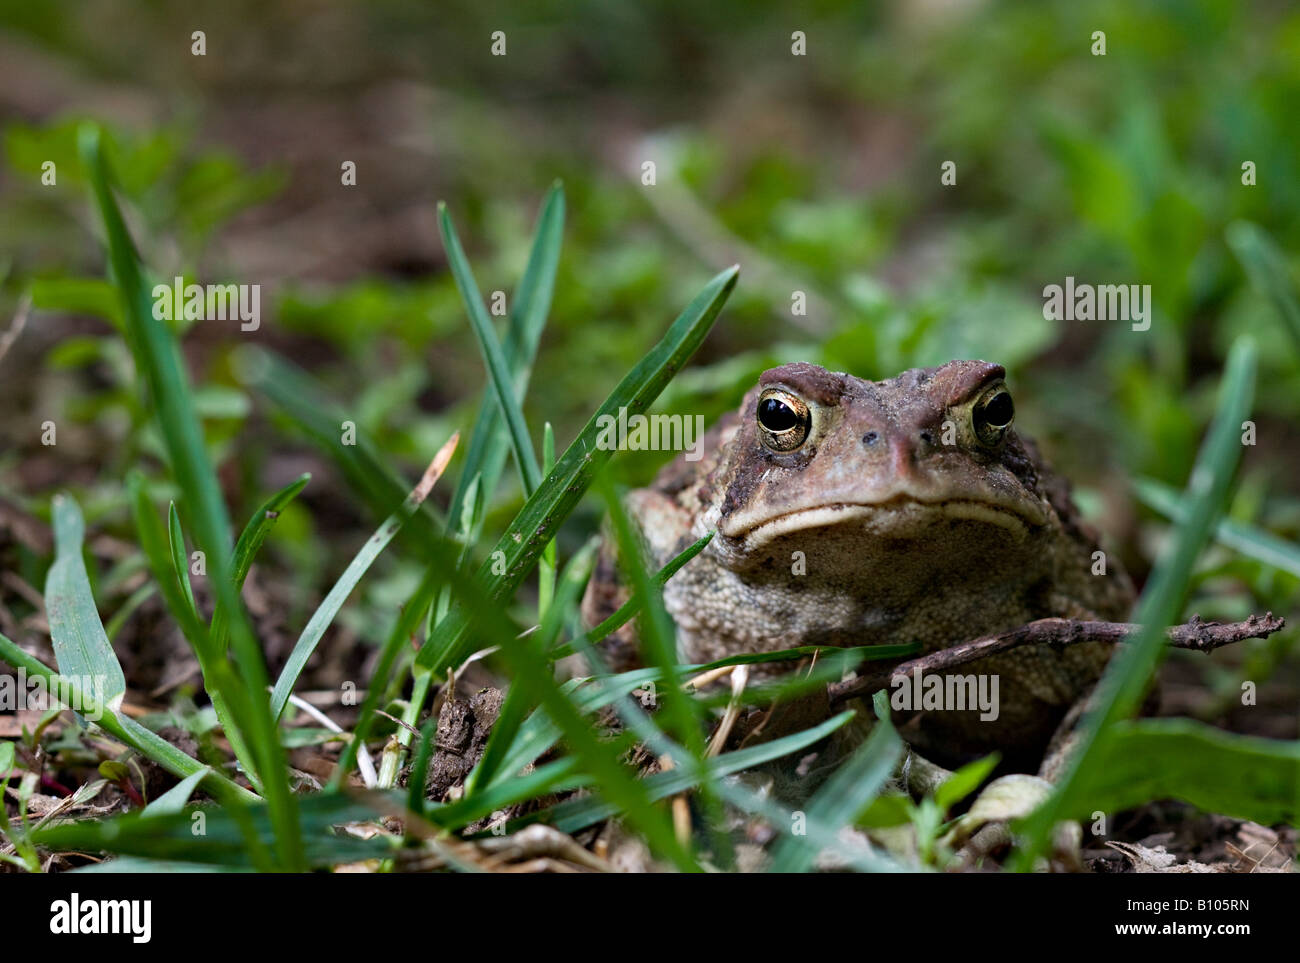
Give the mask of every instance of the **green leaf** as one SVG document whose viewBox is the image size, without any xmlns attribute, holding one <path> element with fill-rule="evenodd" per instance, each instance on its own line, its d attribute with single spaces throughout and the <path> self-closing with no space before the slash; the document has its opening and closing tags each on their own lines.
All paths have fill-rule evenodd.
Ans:
<svg viewBox="0 0 1300 963">
<path fill-rule="evenodd" d="M 819 852 L 827 848 L 843 859 L 846 866 L 862 872 L 876 873 L 914 871 L 911 867 L 905 867 L 873 850 L 846 841 L 841 835 L 805 812 L 800 827 L 802 834 L 796 836 L 794 813 L 767 797 L 754 792 L 737 783 L 724 783 L 720 787 L 720 792 L 733 806 L 765 819 L 771 828 Z M 883 799 L 898 797 L 878 797 L 877 802 Z"/>
<path fill-rule="evenodd" d="M 45 601 L 55 659 L 62 675 L 77 680 L 82 687 L 93 686 L 95 698 L 115 713 L 121 708 L 126 689 L 124 675 L 98 614 L 82 555 L 84 520 L 76 501 L 68 495 L 54 495 L 52 506 L 55 546 L 55 559 L 46 576 Z"/>
<path fill-rule="evenodd" d="M 677 661 L 676 640 L 674 626 L 664 604 L 659 588 L 654 583 L 641 556 L 640 541 L 622 504 L 607 480 L 602 477 L 598 485 L 606 507 L 617 545 L 618 555 L 628 582 L 645 603 L 645 611 L 639 623 L 641 648 L 647 662 L 660 668 L 665 676 L 671 676 Z M 670 732 L 698 763 L 702 759 L 705 747 L 701 725 L 702 707 L 677 685 L 664 686 L 662 716 Z M 679 760 L 679 764 L 686 764 L 687 760 Z"/>
<path fill-rule="evenodd" d="M 589 486 L 595 473 L 613 453 L 595 446 L 605 418 L 616 417 L 620 408 L 626 408 L 629 415 L 643 412 L 699 346 L 737 281 L 738 269 L 734 267 L 716 276 L 682 312 L 661 341 L 638 363 L 608 397 L 504 532 L 494 549 L 505 559 L 505 574 L 494 575 L 492 557 L 485 559 L 476 576 L 494 605 L 503 605 L 531 570 L 541 552 Z M 464 605 L 455 605 L 417 655 L 417 666 L 424 670 L 441 671 L 450 665 L 458 665 L 468 653 L 472 615 Z"/>
<path fill-rule="evenodd" d="M 256 789 L 262 789 L 255 758 L 242 729 L 226 699 L 225 692 L 238 686 L 225 655 L 224 645 L 217 649 L 215 642 L 221 611 L 216 611 L 211 632 L 199 618 L 191 597 L 183 591 L 181 577 L 165 531 L 149 498 L 144 477 L 138 471 L 128 475 L 128 494 L 142 550 L 168 609 L 195 653 L 205 680 L 209 680 L 209 693 L 217 716 L 237 758 Z M 172 537 L 172 546 L 179 539 Z M 225 685 L 216 683 L 219 677 Z"/>
<path fill-rule="evenodd" d="M 544 550 L 539 560 L 538 573 L 538 593 L 537 609 L 539 622 L 544 619 L 552 601 L 554 593 L 558 552 L 558 545 L 553 537 Z M 553 426 L 550 421 L 545 421 L 543 428 L 543 459 L 542 468 L 545 473 L 549 473 L 555 466 L 555 447 Z"/>
<path fill-rule="evenodd" d="M 104 851 L 135 857 L 246 869 L 252 866 L 240 820 L 231 810 L 224 808 L 203 808 L 204 833 L 194 833 L 193 810 L 156 815 L 133 812 L 105 820 L 84 820 L 45 827 L 33 834 L 33 841 L 53 851 Z M 301 825 L 305 838 L 304 864 L 315 868 L 388 855 L 392 846 L 379 838 L 366 840 L 332 830 L 335 825 L 376 819 L 376 807 L 360 794 L 318 793 L 304 797 L 300 804 Z M 256 838 L 265 846 L 275 845 L 274 828 L 266 807 L 250 807 L 245 814 Z"/>
<path fill-rule="evenodd" d="M 453 276 L 464 303 L 512 442 L 515 459 L 520 471 L 525 494 L 530 496 L 540 483 L 541 474 L 506 361 L 481 295 L 444 203 L 438 202 L 439 226 Z"/>
<path fill-rule="evenodd" d="M 707 708 L 677 685 L 668 685 L 662 691 L 661 708 L 653 720 L 635 706 L 624 703 L 622 715 L 640 716 L 635 729 L 645 728 L 648 734 L 662 726 L 678 745 L 667 751 L 675 765 L 701 774 L 699 793 L 704 825 L 711 831 L 714 855 L 721 865 L 728 866 L 735 858 L 730 838 L 720 829 L 726 817 L 713 785 L 701 776 L 705 771 L 705 745 L 703 727 Z M 649 663 L 658 667 L 670 678 L 678 660 L 675 626 L 665 607 L 660 588 L 654 582 L 642 553 L 641 539 L 607 476 L 600 476 L 597 486 L 604 501 L 617 545 L 618 555 L 626 580 L 645 602 L 639 625 L 640 648 Z"/>
<path fill-rule="evenodd" d="M 508 806 L 547 795 L 589 786 L 593 779 L 580 771 L 579 760 L 571 755 L 539 766 L 530 772 L 496 782 L 456 801 L 425 812 L 425 816 L 432 822 L 447 829 L 459 829 Z"/>
<path fill-rule="evenodd" d="M 41 677 L 49 693 L 65 705 L 80 705 L 85 715 L 115 738 L 156 762 L 173 775 L 183 778 L 198 772 L 206 772 L 206 788 L 217 798 L 228 801 L 232 800 L 257 801 L 257 796 L 220 774 L 209 769 L 157 735 L 124 715 L 117 715 L 96 701 L 93 694 L 82 691 L 75 681 L 53 671 L 31 656 L 4 635 L 0 633 L 0 658 L 17 668 L 24 668 L 30 678 Z"/>
<path fill-rule="evenodd" d="M 1300 303 L 1297 299 L 1296 289 L 1284 256 L 1264 230 L 1253 222 L 1237 221 L 1228 226 L 1226 233 L 1228 243 L 1245 269 L 1255 287 L 1270 299 L 1296 343 L 1300 347 Z"/>
<path fill-rule="evenodd" d="M 174 501 L 169 506 L 169 536 L 171 557 L 177 579 L 194 620 L 201 620 L 188 574 L 187 557 L 184 538 L 178 513 Z"/>
<path fill-rule="evenodd" d="M 523 277 L 516 291 L 503 351 L 517 398 L 521 403 L 529 384 L 531 368 L 550 307 L 562 241 L 565 216 L 565 199 L 562 187 L 558 181 L 551 188 L 543 204 Z M 509 434 L 501 429 L 500 408 L 495 399 L 495 385 L 486 388 L 472 432 L 460 481 L 449 506 L 449 525 L 461 516 L 472 484 L 477 484 L 481 499 L 485 504 L 496 488 L 509 446 Z M 477 540 L 484 513 L 479 512 L 473 520 L 465 544 Z"/>
<path fill-rule="evenodd" d="M 310 473 L 304 473 L 264 501 L 252 515 L 242 532 L 235 546 L 233 579 L 236 592 L 241 591 L 254 559 L 282 511 L 305 487 L 311 477 Z M 227 635 L 223 613 L 219 610 L 214 612 L 210 634 L 214 651 L 221 653 L 226 651 Z"/>
<path fill-rule="evenodd" d="M 272 718 L 278 719 L 282 713 L 299 675 L 347 598 L 375 560 L 406 522 L 414 515 L 441 473 L 455 448 L 456 438 L 454 437 L 440 450 L 420 481 L 397 510 L 387 518 L 364 544 L 312 615 L 296 643 L 276 683 L 271 699 Z"/>
<path fill-rule="evenodd" d="M 420 730 L 420 740 L 414 762 L 408 777 L 408 792 L 407 807 L 418 816 L 424 816 L 426 798 L 427 774 L 438 726 L 438 717 L 432 713 Z"/>
<path fill-rule="evenodd" d="M 1238 522 L 1228 518 L 1222 518 L 1214 528 L 1214 538 L 1221 544 L 1265 564 L 1300 577 L 1300 547 L 1263 529 Z M 1186 504 L 1176 490 L 1155 480 L 1142 478 L 1135 481 L 1135 488 L 1140 500 L 1150 508 L 1176 521 L 1181 521 L 1187 514 Z"/>
<path fill-rule="evenodd" d="M 876 725 L 869 736 L 836 770 L 806 805 L 807 816 L 837 833 L 842 827 L 852 825 L 858 816 L 875 799 L 893 771 L 903 752 L 903 743 L 892 726 Z M 792 835 L 784 838 L 776 849 L 771 870 L 775 872 L 805 872 L 812 864 L 820 847 L 815 844 L 809 846 L 802 838 Z"/>
<path fill-rule="evenodd" d="M 267 398 L 325 453 L 332 458 L 350 487 L 359 494 L 373 513 L 382 519 L 399 509 L 413 486 L 395 472 L 366 436 L 359 432 L 355 444 L 343 445 L 340 440 L 341 424 L 349 417 L 330 401 L 328 391 L 312 376 L 283 357 L 261 347 L 243 346 L 237 353 L 237 373 L 243 384 Z M 404 545 L 417 549 L 440 534 L 441 524 L 431 504 L 427 500 L 406 526 L 402 537 Z"/>
<path fill-rule="evenodd" d="M 1149 719 L 1117 724 L 1113 737 L 1103 747 L 1096 769 L 1089 781 L 1087 798 L 1073 796 L 1062 812 L 1068 818 L 1086 818 L 1097 809 L 1113 813 L 1155 800 L 1175 798 L 1210 812 L 1269 825 L 1281 823 L 1295 825 L 1300 815 L 1296 790 L 1300 785 L 1300 741 L 1280 741 L 1232 733 L 1187 719 Z"/>
<path fill-rule="evenodd" d="M 154 859 L 139 857 L 116 857 L 68 871 L 75 874 L 129 874 L 218 873 L 250 873 L 258 871 L 250 865 L 242 867 L 203 864 L 166 859 Z"/>
<path fill-rule="evenodd" d="M 205 768 L 186 777 L 173 787 L 149 803 L 142 812 L 147 816 L 157 816 L 178 813 L 183 811 L 191 796 L 199 784 L 211 770 Z"/>
<path fill-rule="evenodd" d="M 141 605 L 154 595 L 157 587 L 146 582 L 133 592 L 118 608 L 105 625 L 105 631 L 111 642 L 131 616 L 138 610 Z"/>
<path fill-rule="evenodd" d="M 33 307 L 42 310 L 96 316 L 110 321 L 118 331 L 122 331 L 121 306 L 113 286 L 106 280 L 95 278 L 49 278 L 45 279 L 33 279 L 30 286 Z"/>
<path fill-rule="evenodd" d="M 305 487 L 311 478 L 310 473 L 304 473 L 264 501 L 249 519 L 237 542 L 234 555 L 234 581 L 237 588 L 242 588 L 253 561 L 282 511 Z"/>
<path fill-rule="evenodd" d="M 707 761 L 707 778 L 716 782 L 728 775 L 755 767 L 798 751 L 819 741 L 846 723 L 855 713 L 847 710 L 810 729 L 761 744 L 725 753 Z M 564 832 L 571 833 L 617 814 L 619 808 L 599 797 L 589 796 L 561 803 L 548 809 L 513 820 L 508 828 L 509 832 L 533 822 L 543 822 Z M 698 774 L 686 769 L 675 769 L 655 774 L 643 780 L 651 800 L 658 800 L 690 790 L 699 783 Z"/>
<path fill-rule="evenodd" d="M 948 812 L 954 805 L 974 792 L 991 773 L 996 766 L 1000 757 L 998 753 L 994 753 L 962 766 L 933 791 L 934 800 L 944 813 Z"/>
<path fill-rule="evenodd" d="M 406 603 L 395 621 L 383 646 L 359 713 L 352 738 L 344 747 L 330 784 L 333 789 L 341 788 L 345 779 L 354 766 L 359 749 L 368 735 L 382 695 L 386 687 L 389 673 L 398 653 L 416 630 L 436 596 L 439 585 L 438 572 L 432 565 L 425 573 L 415 592 Z"/>
<path fill-rule="evenodd" d="M 640 593 L 636 592 L 614 613 L 585 634 L 584 645 L 592 645 L 604 639 L 634 617 L 643 608 L 644 598 Z M 712 539 L 715 533 L 709 532 L 671 560 L 656 573 L 651 580 L 653 585 L 660 588 L 688 562 L 702 551 Z M 573 643 L 569 643 L 556 649 L 552 654 L 557 659 L 577 651 L 578 646 Z"/>
<path fill-rule="evenodd" d="M 150 289 L 142 273 L 138 256 L 110 188 L 110 178 L 98 128 L 88 123 L 79 129 L 79 150 L 104 224 L 112 276 L 122 298 L 125 329 L 138 373 L 147 387 L 153 413 L 166 447 L 170 469 L 179 487 L 199 546 L 205 553 L 217 607 L 227 611 L 241 683 L 232 686 L 227 678 L 205 679 L 228 702 L 258 761 L 257 772 L 276 828 L 275 839 L 283 867 L 292 870 L 303 868 L 302 843 L 298 828 L 295 800 L 289 789 L 287 764 L 264 693 L 269 682 L 260 649 L 231 580 L 230 523 L 221 490 L 208 455 L 175 338 L 166 323 L 154 317 Z"/>
<path fill-rule="evenodd" d="M 501 763 L 511 755 L 508 749 L 519 730 L 530 704 L 525 700 L 523 687 L 512 685 L 508 690 L 482 756 L 465 783 L 466 795 L 471 794 L 477 785 L 491 783 Z M 559 582 L 558 593 L 538 631 L 532 634 L 526 642 L 542 653 L 547 652 L 563 624 L 564 615 L 576 606 L 577 598 L 589 578 L 599 542 L 594 537 L 569 561 Z M 513 775 L 532 758 L 506 773 Z"/>
<path fill-rule="evenodd" d="M 598 792 L 628 819 L 628 823 L 642 833 L 653 851 L 671 858 L 681 869 L 698 869 L 691 852 L 678 841 L 663 811 L 652 805 L 643 786 L 621 759 L 626 740 L 607 741 L 597 733 L 556 684 L 549 660 L 522 637 L 502 606 L 488 597 L 478 580 L 457 568 L 454 543 L 440 541 L 428 547 L 433 561 L 424 579 L 446 578 L 455 594 L 455 603 L 474 613 L 479 644 L 497 645 L 496 658 L 503 664 L 514 685 L 523 687 L 526 700 L 542 705 L 561 728 L 566 745 L 580 761 L 583 771 L 592 776 Z M 339 779 L 350 761 L 346 749 L 334 778 Z M 354 743 L 365 735 L 359 722 Z M 372 682 L 366 699 L 377 689 Z"/>
<path fill-rule="evenodd" d="M 888 828 L 908 824 L 911 820 L 915 805 L 909 797 L 899 794 L 883 794 L 878 796 L 860 813 L 855 821 L 856 826 L 866 829 Z"/>
<path fill-rule="evenodd" d="M 1025 821 L 1025 844 L 1014 854 L 1013 865 L 1022 872 L 1031 868 L 1056 822 L 1087 799 L 1094 781 L 1103 776 L 1108 730 L 1135 713 L 1165 649 L 1165 628 L 1173 623 L 1181 609 L 1191 572 L 1223 509 L 1241 453 L 1240 424 L 1248 415 L 1253 397 L 1256 357 L 1253 341 L 1241 337 L 1231 348 L 1214 418 L 1188 482 L 1186 516 L 1175 526 L 1173 544 L 1158 560 L 1139 601 L 1134 620 L 1144 627 L 1135 640 L 1115 653 L 1094 693 L 1093 709 L 1081 723 L 1077 745 L 1052 796 Z"/>
<path fill-rule="evenodd" d="M 561 728 L 553 721 L 544 708 L 538 708 L 524 721 L 503 757 L 496 766 L 494 775 L 485 785 L 496 785 L 516 777 L 520 771 L 554 746 L 562 734 Z M 661 681 L 662 673 L 657 667 L 591 679 L 576 679 L 566 682 L 562 688 L 563 693 L 580 713 L 594 713 L 648 683 Z"/>
</svg>

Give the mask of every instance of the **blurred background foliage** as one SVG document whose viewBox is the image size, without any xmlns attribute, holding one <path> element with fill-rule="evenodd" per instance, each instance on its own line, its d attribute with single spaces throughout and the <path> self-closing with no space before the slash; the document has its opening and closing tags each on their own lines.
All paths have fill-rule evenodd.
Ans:
<svg viewBox="0 0 1300 963">
<path fill-rule="evenodd" d="M 1300 352 L 1284 323 L 1232 254 L 1224 232 L 1238 218 L 1257 222 L 1294 264 L 1300 236 L 1296 103 L 1300 103 L 1300 10 L 1272 2 L 837 2 L 482 3 L 94 2 L 0 5 L 4 176 L 0 188 L 0 305 L 7 319 L 30 292 L 33 317 L 0 365 L 0 498 L 41 519 L 57 487 L 77 491 L 93 529 L 130 531 L 122 478 L 129 465 L 155 463 L 162 449 L 142 419 L 129 355 L 111 329 L 117 314 L 73 141 L 79 119 L 102 120 L 144 257 L 158 278 L 262 284 L 262 329 L 241 335 L 237 323 L 199 322 L 183 341 L 235 518 L 305 469 L 316 476 L 267 543 L 286 626 L 298 625 L 376 521 L 312 444 L 240 382 L 240 346 L 258 342 L 291 357 L 391 463 L 412 479 L 453 428 L 467 428 L 485 378 L 437 238 L 434 202 L 447 199 L 485 291 L 514 290 L 545 187 L 562 177 L 570 210 L 554 303 L 525 408 L 536 442 L 550 420 L 561 447 L 708 276 L 736 261 L 742 281 L 702 351 L 660 401 L 661 409 L 715 416 L 732 407 L 763 367 L 800 358 L 875 379 L 956 357 L 983 357 L 1008 366 L 1023 427 L 1076 483 L 1080 503 L 1140 580 L 1165 527 L 1138 505 L 1129 483 L 1139 475 L 1184 485 L 1231 338 L 1248 330 L 1262 346 L 1256 446 L 1248 449 L 1232 516 L 1293 540 L 1300 536 Z M 1191 610 L 1222 619 L 1269 608 L 1291 614 L 1297 578 L 1218 548 L 1206 556 Z M 1120 322 L 1044 321 L 1041 289 L 1068 276 L 1090 283 L 1151 284 L 1155 316 L 1147 333 Z M 340 621 L 362 641 L 376 642 L 416 571 L 399 552 L 384 557 Z M 1216 681 L 1222 694 L 1283 658 L 1296 635 L 1242 647 L 1246 662 Z M 628 452 L 613 463 L 622 482 L 647 482 L 665 455 Z M 18 539 L 2 561 L 37 586 L 46 558 Z M 596 526 L 594 500 L 566 528 L 562 551 Z M 58 446 L 40 444 L 43 420 L 58 424 Z M 340 164 L 357 163 L 357 186 L 340 185 Z M 516 491 L 496 505 L 496 524 L 521 501 Z M 489 55 L 494 30 L 506 32 L 506 57 Z M 206 31 L 206 56 L 191 55 L 192 31 Z M 791 56 L 794 30 L 806 32 L 807 56 Z M 793 291 L 807 293 L 807 316 L 791 314 Z M 956 186 L 940 185 L 943 162 L 956 163 Z M 41 184 L 43 162 L 56 162 L 57 185 Z M 641 184 L 642 162 L 655 161 L 657 184 Z M 1256 164 L 1257 185 L 1242 185 L 1243 162 Z M 1096 30 L 1105 31 L 1106 56 L 1091 54 Z"/>
</svg>

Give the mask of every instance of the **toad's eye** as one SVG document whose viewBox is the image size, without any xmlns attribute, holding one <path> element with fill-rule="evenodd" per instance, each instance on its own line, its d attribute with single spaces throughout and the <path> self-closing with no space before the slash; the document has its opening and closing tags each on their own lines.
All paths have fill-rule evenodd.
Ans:
<svg viewBox="0 0 1300 963">
<path fill-rule="evenodd" d="M 1011 396 L 1004 386 L 999 385 L 987 392 L 973 407 L 972 414 L 975 433 L 981 444 L 993 448 L 1002 441 L 1014 418 L 1014 404 Z"/>
<path fill-rule="evenodd" d="M 811 415 L 807 404 L 791 392 L 781 389 L 768 389 L 761 395 L 757 406 L 756 415 L 760 436 L 765 446 L 774 451 L 787 452 L 797 449 L 807 438 L 811 423 Z"/>
</svg>

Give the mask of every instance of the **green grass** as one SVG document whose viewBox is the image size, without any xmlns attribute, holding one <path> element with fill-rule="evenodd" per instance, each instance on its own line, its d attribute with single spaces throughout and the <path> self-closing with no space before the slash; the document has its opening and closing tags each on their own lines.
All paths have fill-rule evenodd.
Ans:
<svg viewBox="0 0 1300 963">
<path fill-rule="evenodd" d="M 1175 528 L 1172 544 L 1159 559 L 1139 601 L 1133 620 L 1144 627 L 1136 639 L 1113 656 L 1096 690 L 1090 710 L 1080 725 L 1080 740 L 1048 803 L 1036 810 L 1026 822 L 1025 839 L 1014 865 L 1027 870 L 1044 848 L 1056 820 L 1081 814 L 1090 803 L 1093 783 L 1104 777 L 1111 747 L 1121 722 L 1135 715 L 1166 649 L 1164 629 L 1179 620 L 1195 563 L 1210 538 L 1224 506 L 1241 457 L 1241 425 L 1250 411 L 1255 388 L 1256 350 L 1253 342 L 1244 338 L 1233 345 L 1214 418 L 1188 483 L 1186 508 Z M 1180 765 L 1179 753 L 1170 745 L 1168 753 L 1147 757 L 1153 771 L 1175 771 Z"/>
<path fill-rule="evenodd" d="M 634 596 L 606 625 L 562 645 L 595 556 L 594 540 L 557 569 L 554 535 L 612 453 L 595 447 L 597 416 L 624 407 L 644 411 L 701 342 L 736 282 L 734 268 L 711 281 L 616 388 L 565 452 L 556 457 L 551 431 L 545 431 L 544 475 L 530 481 L 534 456 L 519 407 L 551 294 L 563 222 L 563 194 L 558 184 L 547 198 L 504 345 L 498 343 L 444 209 L 442 224 L 488 369 L 490 385 L 476 421 L 445 533 L 427 531 L 420 547 L 425 576 L 393 622 L 330 788 L 319 799 L 298 801 L 288 793 L 281 738 L 275 725 L 294 679 L 359 580 L 420 505 L 409 498 L 364 546 L 309 621 L 272 698 L 265 698 L 264 666 L 246 650 L 252 634 L 237 593 L 273 521 L 309 481 L 302 477 L 267 499 L 253 514 L 232 551 L 229 524 L 202 440 L 189 385 L 177 363 L 174 334 L 146 311 L 144 277 L 108 189 L 108 176 L 89 133 L 85 138 L 110 239 L 114 278 L 123 296 L 125 329 L 150 393 L 145 410 L 157 411 L 180 496 L 162 521 L 138 472 L 127 479 L 141 547 L 159 591 L 195 651 L 221 724 L 257 793 L 235 790 L 227 777 L 191 759 L 125 717 L 110 715 L 103 726 L 126 744 L 186 779 L 148 810 L 107 821 L 45 827 L 35 835 L 40 845 L 100 848 L 142 859 L 165 859 L 179 864 L 288 869 L 328 864 L 378 850 L 321 833 L 318 814 L 367 803 L 333 803 L 372 731 L 403 647 L 423 624 L 429 634 L 416 659 L 402 669 L 416 685 L 404 715 L 417 719 L 422 695 L 474 647 L 495 646 L 493 660 L 513 679 L 498 727 L 460 800 L 432 805 L 420 795 L 421 775 L 403 802 L 437 825 L 455 830 L 509 804 L 584 785 L 596 793 L 531 815 L 518 824 L 543 819 L 570 831 L 617 814 L 645 836 L 656 855 L 685 869 L 700 869 L 700 850 L 675 835 L 660 799 L 696 788 L 714 824 L 721 812 L 717 779 L 811 746 L 844 723 L 852 713 L 762 745 L 706 759 L 703 727 L 709 703 L 679 688 L 690 667 L 676 665 L 672 626 L 658 596 L 663 583 L 708 544 L 704 537 L 658 573 L 636 560 L 629 523 L 607 483 L 603 487 L 627 559 Z M 61 668 L 116 667 L 80 558 L 80 518 L 70 500 L 56 511 L 64 567 L 51 569 L 52 586 L 76 593 L 77 633 L 65 634 L 74 648 L 55 647 Z M 606 679 L 560 684 L 553 679 L 553 662 L 639 614 L 652 649 L 653 668 Z M 529 497 L 476 569 L 467 562 L 483 523 L 483 507 L 507 454 L 514 455 Z M 230 807 L 204 841 L 181 840 L 186 800 L 200 786 Z M 339 447 L 317 416 L 308 416 L 277 374 L 250 379 L 328 450 Z M 205 624 L 191 585 L 185 518 L 190 517 L 218 598 L 212 625 Z M 634 735 L 678 758 L 676 769 L 642 781 L 625 760 Z M 528 633 L 507 613 L 526 576 L 541 563 L 537 631 Z M 611 741 L 600 736 L 590 716 L 604 705 L 618 705 L 632 729 Z M 379 475 L 386 488 L 368 487 L 372 507 L 389 499 L 394 477 L 369 447 L 360 474 Z M 646 715 L 628 698 L 633 688 L 654 681 L 664 694 L 666 714 Z M 423 774 L 431 752 L 431 723 L 424 725 L 414 771 Z M 561 742 L 568 753 L 524 776 L 520 770 Z M 713 858 L 726 859 L 727 840 L 713 834 Z M 24 656 L 20 662 L 56 681 L 59 676 Z M 119 700 L 126 687 L 119 668 L 110 695 Z M 239 677 L 225 657 L 227 641 L 234 643 Z M 886 647 L 885 656 L 910 651 L 908 647 Z M 163 418 L 155 398 L 168 400 Z"/>
<path fill-rule="evenodd" d="M 689 675 L 709 667 L 678 665 L 673 624 L 660 598 L 663 585 L 709 543 L 707 535 L 657 572 L 641 556 L 609 471 L 614 454 L 595 445 L 600 415 L 648 410 L 697 352 L 737 285 L 736 267 L 711 278 L 641 354 L 560 452 L 548 418 L 538 459 L 527 419 L 530 379 L 557 286 L 567 203 L 558 183 L 545 196 L 509 316 L 500 330 L 488 313 L 446 206 L 437 212 L 449 263 L 488 381 L 476 408 L 457 409 L 455 428 L 468 433 L 454 465 L 456 483 L 444 513 L 407 495 L 412 488 L 378 441 L 360 430 L 357 446 L 339 444 L 338 426 L 349 414 L 312 375 L 263 349 L 244 349 L 238 364 L 244 385 L 336 464 L 357 502 L 380 523 L 303 622 L 288 665 L 272 689 L 260 645 L 240 598 L 245 581 L 276 520 L 295 509 L 309 479 L 303 476 L 263 499 L 237 540 L 216 470 L 215 444 L 179 355 L 180 332 L 152 316 L 147 277 L 117 204 L 99 133 L 89 127 L 80 135 L 85 166 L 104 230 L 116 307 L 103 305 L 104 289 L 45 290 L 44 299 L 86 297 L 115 318 L 140 382 L 133 409 L 156 435 L 164 466 L 160 480 L 146 466 L 103 479 L 129 509 L 141 562 L 200 665 L 203 687 L 239 765 L 201 763 L 120 710 L 127 684 L 98 610 L 95 580 L 83 561 L 84 517 L 78 502 L 62 494 L 51 505 L 56 548 L 44 591 L 57 667 L 49 669 L 0 634 L 0 658 L 43 678 L 70 699 L 75 678 L 93 674 L 107 679 L 95 726 L 182 781 L 145 809 L 108 820 L 33 827 L 23 817 L 0 828 L 16 845 L 15 863 L 31 870 L 33 846 L 123 854 L 135 868 L 153 865 L 294 870 L 389 856 L 408 840 L 357 840 L 330 827 L 401 808 L 452 834 L 506 807 L 577 789 L 587 791 L 514 819 L 507 832 L 540 820 L 569 833 L 615 816 L 643 837 L 658 861 L 686 871 L 730 866 L 730 839 L 721 826 L 725 806 L 762 818 L 783 835 L 773 849 L 773 869 L 805 872 L 824 848 L 835 849 L 854 869 L 890 871 L 899 863 L 841 840 L 841 829 L 886 818 L 909 818 L 934 838 L 947 811 L 985 770 L 965 769 L 923 804 L 900 808 L 880 794 L 903 749 L 887 717 L 806 802 L 763 797 L 723 777 L 809 750 L 853 718 L 847 711 L 794 734 L 712 757 L 705 753 L 707 725 L 728 695 L 683 689 Z M 1031 867 L 1056 819 L 1171 796 L 1245 818 L 1294 820 L 1298 745 L 1227 736 L 1188 722 L 1133 723 L 1131 719 L 1163 653 L 1161 629 L 1180 616 L 1197 561 L 1209 538 L 1294 575 L 1295 545 L 1255 527 L 1220 519 L 1240 455 L 1239 426 L 1251 411 L 1256 361 L 1251 344 L 1240 340 L 1231 352 L 1214 419 L 1183 497 L 1150 483 L 1144 500 L 1174 519 L 1173 542 L 1149 581 L 1137 616 L 1149 629 L 1111 663 L 1079 755 L 1052 799 L 1029 823 L 1016 866 Z M 408 577 L 401 602 L 378 625 L 378 656 L 333 780 L 320 794 L 290 791 L 285 705 L 309 657 L 384 562 Z M 510 683 L 497 726 L 459 799 L 431 803 L 422 792 L 437 724 L 425 715 L 432 694 L 473 653 L 486 650 L 488 666 Z M 584 632 L 576 610 L 597 549 L 590 537 L 562 546 L 559 537 L 593 487 L 607 513 L 633 598 L 603 625 Z M 867 658 L 902 658 L 916 647 L 903 638 L 895 645 L 820 654 L 815 671 L 751 685 L 743 700 L 755 707 L 815 690 Z M 1295 300 L 1275 252 L 1243 228 L 1231 241 L 1290 324 Z M 594 642 L 636 617 L 650 665 L 630 673 L 603 673 Z M 374 795 L 345 790 L 363 745 L 388 741 Z M 679 839 L 664 800 L 686 792 L 699 802 L 694 834 Z M 559 683 L 553 665 L 572 653 L 588 653 L 596 667 L 593 678 Z M 627 758 L 636 744 L 673 759 L 673 768 L 644 778 Z M 193 550 L 202 551 L 213 614 L 205 619 L 190 564 Z M 714 666 L 793 660 L 813 653 L 808 647 L 725 659 Z M 196 792 L 212 797 L 206 837 L 188 830 Z M 651 683 L 660 698 L 650 713 L 631 694 Z M 521 498 L 513 501 L 504 470 L 507 458 L 516 462 Z M 612 708 L 622 728 L 603 733 L 593 719 Z M 1205 786 L 1211 771 L 1235 774 L 1230 785 Z M 406 791 L 395 788 L 407 762 L 413 766 Z M 17 764 L 6 743 L 0 773 Z M 389 714 L 411 727 L 390 728 Z"/>
</svg>

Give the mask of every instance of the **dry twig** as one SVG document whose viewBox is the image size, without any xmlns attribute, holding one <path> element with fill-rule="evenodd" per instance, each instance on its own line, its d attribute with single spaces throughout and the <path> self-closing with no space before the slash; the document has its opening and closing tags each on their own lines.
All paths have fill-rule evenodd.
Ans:
<svg viewBox="0 0 1300 963">
<path fill-rule="evenodd" d="M 1122 642 L 1138 634 L 1144 628 L 1138 624 L 1049 618 L 1034 621 L 1005 633 L 964 642 L 858 678 L 829 685 L 828 692 L 832 706 L 854 697 L 869 695 L 888 686 L 893 678 L 908 675 L 918 670 L 923 674 L 944 672 L 961 665 L 1016 648 L 1031 645 L 1047 645 L 1057 648 L 1088 642 Z M 1249 638 L 1263 638 L 1281 629 L 1286 621 L 1270 612 L 1263 616 L 1253 615 L 1241 622 L 1225 624 L 1203 621 L 1196 615 L 1187 623 L 1166 629 L 1168 643 L 1174 647 L 1210 653 L 1219 647 Z"/>
</svg>

